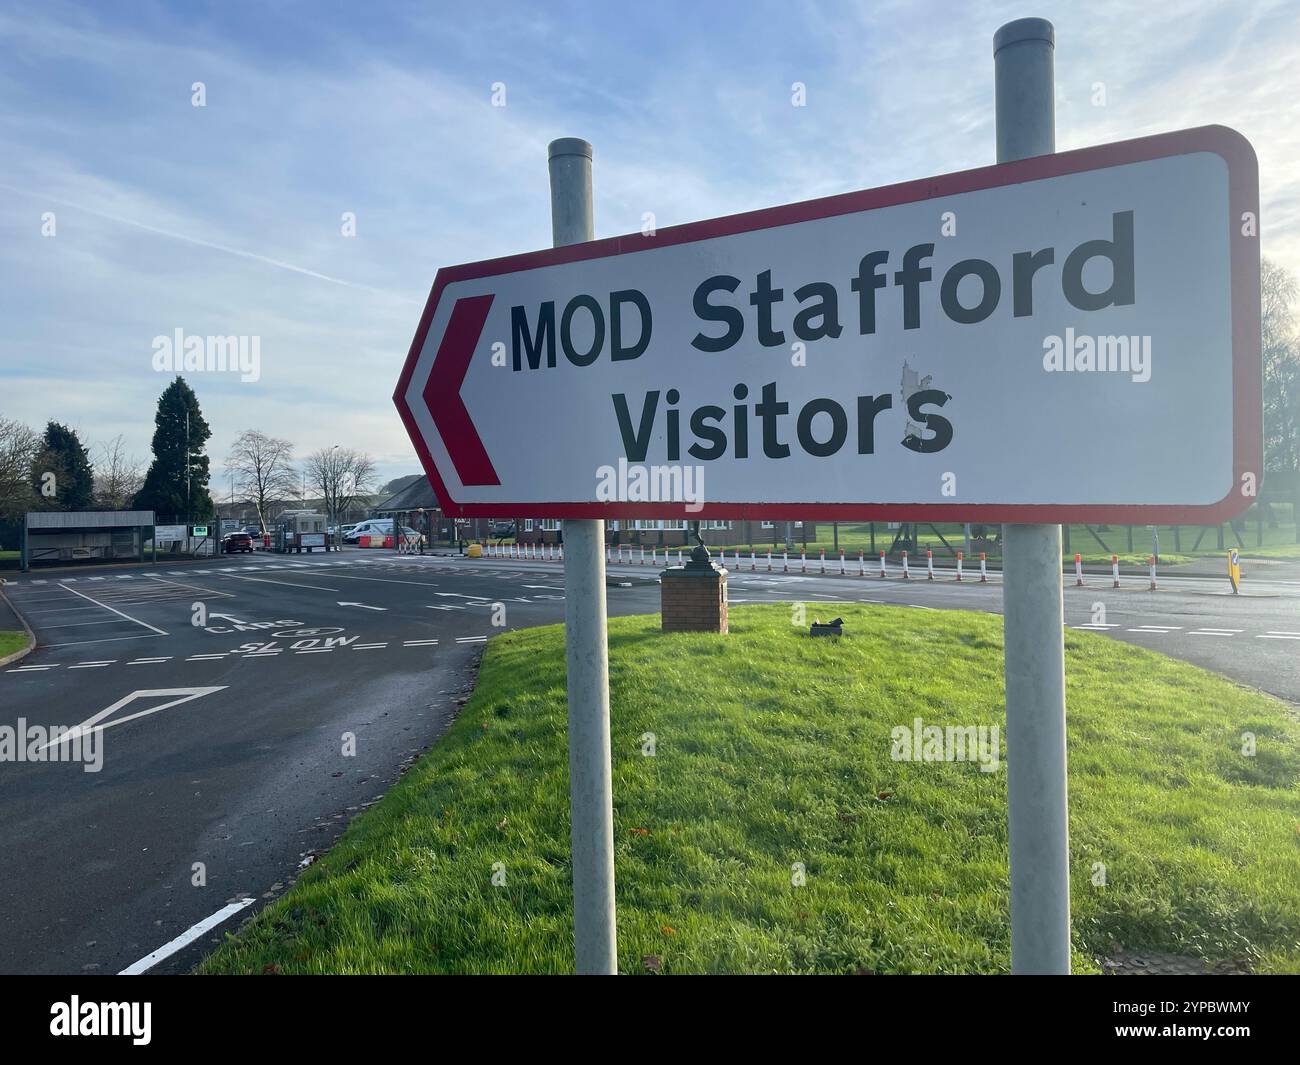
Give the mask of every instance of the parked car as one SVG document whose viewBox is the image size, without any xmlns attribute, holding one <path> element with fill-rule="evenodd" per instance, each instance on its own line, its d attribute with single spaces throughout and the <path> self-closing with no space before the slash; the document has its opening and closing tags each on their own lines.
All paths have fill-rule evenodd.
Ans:
<svg viewBox="0 0 1300 1065">
<path fill-rule="evenodd" d="M 222 537 L 221 544 L 222 551 L 227 554 L 238 552 L 252 553 L 254 549 L 251 535 L 246 532 L 233 532 Z"/>
<path fill-rule="evenodd" d="M 507 539 L 516 536 L 516 527 L 514 521 L 500 521 L 493 524 L 491 534 L 494 538 L 501 539 Z"/>
</svg>

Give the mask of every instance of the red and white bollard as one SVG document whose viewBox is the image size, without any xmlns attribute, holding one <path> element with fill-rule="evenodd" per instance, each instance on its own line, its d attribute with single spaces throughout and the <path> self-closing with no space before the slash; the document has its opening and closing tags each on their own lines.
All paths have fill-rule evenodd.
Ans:
<svg viewBox="0 0 1300 1065">
<path fill-rule="evenodd" d="M 880 560 L 880 576 L 882 579 L 887 577 L 886 560 L 886 552 L 881 551 L 879 556 Z"/>
<path fill-rule="evenodd" d="M 906 580 L 910 579 L 909 574 L 908 552 L 905 549 L 902 553 L 902 579 Z"/>
<path fill-rule="evenodd" d="M 1118 556 L 1116 555 L 1112 555 L 1112 565 L 1113 587 L 1120 588 Z"/>
<path fill-rule="evenodd" d="M 927 580 L 932 581 L 935 579 L 933 564 L 932 550 L 927 549 Z"/>
<path fill-rule="evenodd" d="M 859 577 L 865 577 L 865 567 L 864 552 L 859 550 Z"/>
<path fill-rule="evenodd" d="M 840 551 L 840 575 L 845 575 L 845 556 L 842 548 Z"/>
<path fill-rule="evenodd" d="M 680 547 L 678 551 L 677 561 L 679 566 L 684 565 L 683 551 Z"/>
<path fill-rule="evenodd" d="M 767 571 L 772 573 L 772 552 L 769 550 L 767 553 Z"/>
<path fill-rule="evenodd" d="M 1148 560 L 1149 564 L 1150 578 L 1150 590 L 1156 590 L 1157 586 L 1156 577 L 1156 559 L 1154 555 L 1150 555 Z"/>
<path fill-rule="evenodd" d="M 642 544 L 640 547 L 640 565 L 645 566 L 644 546 Z"/>
<path fill-rule="evenodd" d="M 653 546 L 652 547 L 651 566 L 657 568 L 657 547 Z M 666 560 L 667 558 L 667 552 L 666 554 Z"/>
<path fill-rule="evenodd" d="M 820 572 L 824 575 L 826 571 L 825 566 L 825 554 L 824 549 L 820 549 Z"/>
<path fill-rule="evenodd" d="M 558 546 L 558 561 L 562 563 L 564 559 L 564 552 L 563 543 L 561 542 Z"/>
<path fill-rule="evenodd" d="M 782 572 L 789 572 L 788 556 L 788 552 L 784 551 L 783 550 L 782 555 L 783 561 Z"/>
<path fill-rule="evenodd" d="M 980 583 L 988 583 L 986 563 L 986 556 L 984 552 L 980 552 Z"/>
<path fill-rule="evenodd" d="M 961 583 L 962 580 L 963 551 L 958 551 L 956 555 L 956 580 Z"/>
<path fill-rule="evenodd" d="M 806 550 L 801 550 L 800 555 L 800 573 L 806 573 Z"/>
<path fill-rule="evenodd" d="M 1081 587 L 1084 585 L 1082 569 L 1081 554 L 1077 552 L 1074 557 L 1075 566 L 1076 586 Z"/>
<path fill-rule="evenodd" d="M 751 572 L 756 572 L 756 552 L 751 549 Z"/>
</svg>

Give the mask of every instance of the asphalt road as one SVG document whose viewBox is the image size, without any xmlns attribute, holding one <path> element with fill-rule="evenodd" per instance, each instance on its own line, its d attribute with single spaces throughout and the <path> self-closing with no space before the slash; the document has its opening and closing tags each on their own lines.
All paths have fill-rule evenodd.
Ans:
<svg viewBox="0 0 1300 1065">
<path fill-rule="evenodd" d="M 240 901 L 271 899 L 440 734 L 471 687 L 478 654 L 487 638 L 506 629 L 556 622 L 563 617 L 562 568 L 557 562 L 398 556 L 354 551 L 338 555 L 238 557 L 194 564 L 23 576 L 5 590 L 36 632 L 41 648 L 0 673 L 0 725 L 81 726 L 102 744 L 99 772 L 73 762 L 1 762 L 0 971 L 30 973 L 176 972 L 185 970 L 245 914 Z M 1240 597 L 1231 595 L 1225 578 L 1163 578 L 1154 593 L 1143 578 L 1088 577 L 1085 588 L 1066 587 L 1066 622 L 1186 659 L 1300 704 L 1300 585 L 1295 568 L 1254 563 Z M 807 602 L 810 616 L 834 617 L 837 602 L 897 603 L 919 608 L 1001 610 L 999 576 L 985 584 L 941 570 L 933 583 L 914 570 L 910 580 L 836 573 L 778 571 L 729 558 L 731 602 Z M 658 610 L 655 566 L 610 565 L 609 611 L 614 615 Z M 158 961 L 153 955 L 180 936 L 186 945 Z M 53 749 L 87 754 L 69 741 Z"/>
</svg>

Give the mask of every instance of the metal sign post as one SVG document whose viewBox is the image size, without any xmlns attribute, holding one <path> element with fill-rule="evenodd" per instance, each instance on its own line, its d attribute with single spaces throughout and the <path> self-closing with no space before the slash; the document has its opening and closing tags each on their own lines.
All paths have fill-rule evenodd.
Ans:
<svg viewBox="0 0 1300 1065">
<path fill-rule="evenodd" d="M 1060 524 L 1011 524 L 1004 526 L 1004 632 L 1012 973 L 1068 974 L 1070 970 L 1069 873 L 1061 535 Z M 1044 19 L 1026 18 L 1003 25 L 994 37 L 997 157 L 999 163 L 1054 153 L 1054 28 Z"/>
<path fill-rule="evenodd" d="M 565 591 L 565 615 L 573 889 L 576 973 L 612 976 L 617 971 L 607 630 L 603 519 L 566 519 L 563 523 Z M 594 240 L 591 144 L 576 138 L 562 138 L 550 143 L 549 155 L 553 240 L 556 247 Z"/>
</svg>

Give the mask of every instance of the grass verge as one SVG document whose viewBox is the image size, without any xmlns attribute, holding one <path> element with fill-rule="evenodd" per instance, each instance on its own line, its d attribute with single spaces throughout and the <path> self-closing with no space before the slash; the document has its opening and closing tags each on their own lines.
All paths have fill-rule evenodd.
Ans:
<svg viewBox="0 0 1300 1065">
<path fill-rule="evenodd" d="M 26 633 L 22 631 L 0 630 L 0 660 L 26 647 L 28 640 Z"/>
<path fill-rule="evenodd" d="M 1005 769 L 989 774 L 973 763 L 893 761 L 890 730 L 920 717 L 927 725 L 1002 725 L 1001 618 L 979 614 L 820 603 L 847 621 L 843 640 L 810 639 L 785 606 L 736 607 L 729 637 L 659 633 L 657 615 L 609 622 L 620 971 L 682 972 L 997 973 L 1009 971 Z M 567 972 L 572 966 L 563 630 L 553 627 L 500 635 L 487 649 L 476 692 L 446 736 L 291 889 L 202 964 L 202 972 Z M 1096 960 L 1120 946 L 1246 960 L 1258 971 L 1300 971 L 1300 728 L 1286 705 L 1197 668 L 1098 635 L 1068 632 L 1069 735 L 1075 971 L 1097 971 Z M 1246 731 L 1257 737 L 1254 757 L 1241 754 Z M 1103 862 L 1106 886 L 1093 885 Z"/>
</svg>

